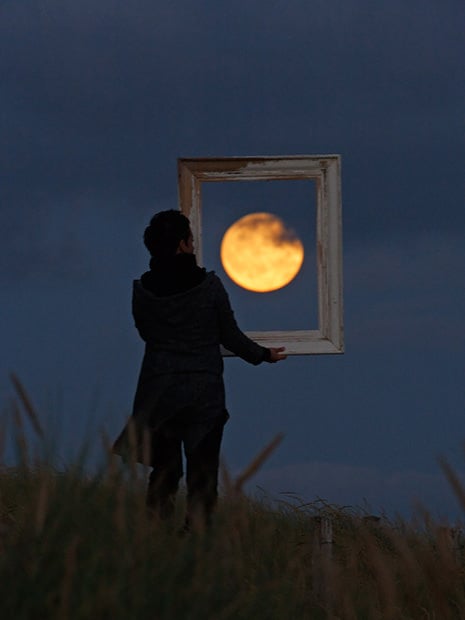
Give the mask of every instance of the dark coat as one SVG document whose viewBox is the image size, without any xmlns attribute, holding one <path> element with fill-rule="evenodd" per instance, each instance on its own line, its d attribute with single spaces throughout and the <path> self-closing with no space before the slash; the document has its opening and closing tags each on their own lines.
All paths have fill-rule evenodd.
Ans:
<svg viewBox="0 0 465 620">
<path fill-rule="evenodd" d="M 191 444 L 195 445 L 221 419 L 226 420 L 228 416 L 225 405 L 223 378 L 223 361 L 220 349 L 221 345 L 251 364 L 258 364 L 269 359 L 269 350 L 252 341 L 238 328 L 227 293 L 215 272 L 206 272 L 197 267 L 194 255 L 178 255 L 172 264 L 159 269 L 159 273 L 154 269 L 134 282 L 132 308 L 136 327 L 146 346 L 133 406 L 132 416 L 113 446 L 114 452 L 124 456 L 130 451 L 138 462 L 151 463 L 150 450 L 152 434 L 177 417 L 192 425 Z"/>
</svg>

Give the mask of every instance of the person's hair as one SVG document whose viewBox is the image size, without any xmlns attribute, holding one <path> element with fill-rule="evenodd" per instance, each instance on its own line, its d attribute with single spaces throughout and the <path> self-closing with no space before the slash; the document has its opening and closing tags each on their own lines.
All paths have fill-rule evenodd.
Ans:
<svg viewBox="0 0 465 620">
<path fill-rule="evenodd" d="M 181 240 L 188 241 L 190 233 L 190 224 L 188 218 L 178 210 L 166 210 L 158 213 L 154 215 L 144 233 L 144 243 L 152 257 L 159 258 L 167 257 L 175 255 Z"/>
</svg>

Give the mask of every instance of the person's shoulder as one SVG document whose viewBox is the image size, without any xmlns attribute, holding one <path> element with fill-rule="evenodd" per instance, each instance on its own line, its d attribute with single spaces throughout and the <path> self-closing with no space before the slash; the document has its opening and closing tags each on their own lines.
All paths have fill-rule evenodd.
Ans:
<svg viewBox="0 0 465 620">
<path fill-rule="evenodd" d="M 153 296 L 152 293 L 144 286 L 143 281 L 143 277 L 132 280 L 132 291 L 134 299 L 139 299 Z"/>
<path fill-rule="evenodd" d="M 224 290 L 224 286 L 222 281 L 220 277 L 217 275 L 215 271 L 208 271 L 206 274 L 205 282 L 209 285 L 209 287 L 213 288 L 217 290 Z"/>
<path fill-rule="evenodd" d="M 157 298 L 156 294 L 151 289 L 150 284 L 150 280 L 145 277 L 151 273 L 147 272 L 140 277 L 132 280 L 132 290 L 134 299 L 148 299 L 152 300 Z"/>
<path fill-rule="evenodd" d="M 214 300 L 214 303 L 222 307 L 226 305 L 227 306 L 230 304 L 229 295 L 223 283 L 221 278 L 213 271 L 207 273 L 207 277 L 205 281 L 208 282 L 206 290 L 206 293 L 210 300 Z"/>
</svg>

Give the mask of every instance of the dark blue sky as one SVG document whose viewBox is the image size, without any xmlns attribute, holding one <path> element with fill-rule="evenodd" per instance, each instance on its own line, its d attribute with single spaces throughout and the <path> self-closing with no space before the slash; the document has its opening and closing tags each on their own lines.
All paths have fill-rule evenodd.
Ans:
<svg viewBox="0 0 465 620">
<path fill-rule="evenodd" d="M 458 505 L 437 467 L 437 455 L 442 454 L 463 472 L 465 311 L 464 109 L 465 5 L 459 1 L 328 1 L 222 2 L 85 0 L 1 1 L 0 6 L 0 199 L 1 383 L 5 412 L 12 394 L 7 372 L 17 371 L 42 414 L 49 435 L 59 436 L 59 459 L 67 463 L 86 435 L 98 453 L 100 428 L 113 438 L 129 413 L 143 348 L 130 317 L 131 280 L 147 268 L 147 256 L 140 237 L 153 212 L 177 206 L 177 157 L 341 153 L 344 230 L 344 287 L 346 355 L 290 358 L 284 364 L 254 368 L 237 359 L 225 361 L 230 418 L 225 435 L 223 456 L 233 471 L 240 469 L 280 430 L 286 439 L 254 481 L 274 493 L 291 490 L 309 500 L 319 495 L 331 502 L 407 511 L 417 497 L 435 513 L 458 514 Z M 303 293 L 286 289 L 276 303 L 241 292 L 226 278 L 240 324 L 262 320 L 264 303 L 271 321 L 300 320 Z M 227 210 L 256 210 L 252 194 L 230 196 L 226 185 L 208 193 L 210 244 L 206 249 L 214 268 L 218 269 L 215 238 Z M 277 193 L 271 210 L 288 213 L 300 235 L 312 237 L 309 206 L 294 187 Z"/>
</svg>

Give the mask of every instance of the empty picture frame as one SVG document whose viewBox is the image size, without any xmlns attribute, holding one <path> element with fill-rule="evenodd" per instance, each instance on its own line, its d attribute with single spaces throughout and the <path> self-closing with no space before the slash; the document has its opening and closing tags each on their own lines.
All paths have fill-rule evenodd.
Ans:
<svg viewBox="0 0 465 620">
<path fill-rule="evenodd" d="M 190 219 L 198 263 L 202 266 L 202 183 L 213 182 L 263 181 L 278 180 L 311 180 L 315 182 L 317 198 L 316 229 L 316 244 L 318 296 L 318 328 L 294 331 L 262 331 L 246 332 L 249 337 L 264 346 L 269 347 L 285 346 L 287 355 L 327 354 L 344 353 L 343 316 L 341 184 L 340 155 L 297 155 L 291 156 L 200 158 L 178 158 L 178 185 L 180 210 Z"/>
</svg>

